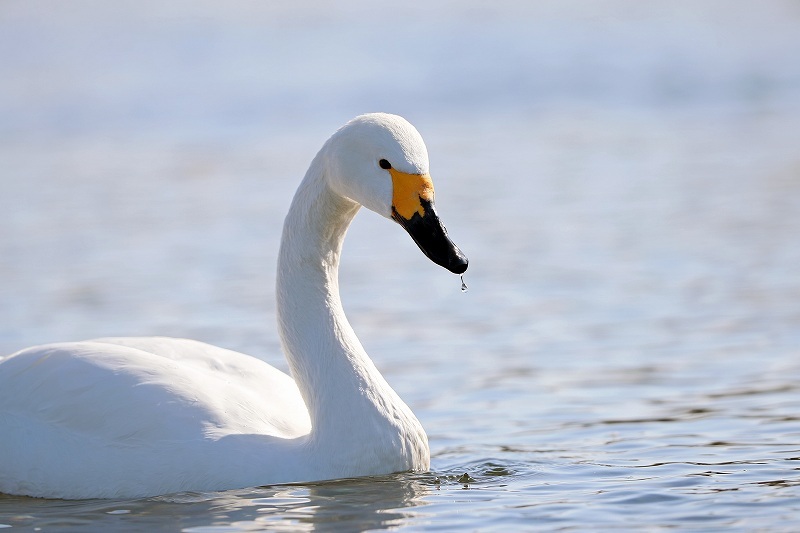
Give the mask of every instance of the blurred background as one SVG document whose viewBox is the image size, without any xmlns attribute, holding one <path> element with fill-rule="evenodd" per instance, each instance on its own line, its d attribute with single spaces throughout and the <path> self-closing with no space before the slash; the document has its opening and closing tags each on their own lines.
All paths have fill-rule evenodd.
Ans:
<svg viewBox="0 0 800 533">
<path fill-rule="evenodd" d="M 359 215 L 346 246 L 342 275 L 345 306 L 367 346 L 404 361 L 400 347 L 440 352 L 442 362 L 467 351 L 515 360 L 514 369 L 572 354 L 582 365 L 629 357 L 651 362 L 671 350 L 684 353 L 720 346 L 770 346 L 766 351 L 796 350 L 800 337 L 800 247 L 797 236 L 800 225 L 800 5 L 797 1 L 610 2 L 432 2 L 409 5 L 381 2 L 69 2 L 8 1 L 0 9 L 0 347 L 5 354 L 34 343 L 108 335 L 162 334 L 200 338 L 281 362 L 273 324 L 274 266 L 283 215 L 308 163 L 329 134 L 356 114 L 378 110 L 401 114 L 415 124 L 427 140 L 441 213 L 453 237 L 473 261 L 465 279 L 472 290 L 462 296 L 457 279 L 428 263 L 402 231 L 367 212 Z"/>
<path fill-rule="evenodd" d="M 688 495 L 680 483 L 729 483 L 730 514 L 744 521 L 762 511 L 741 501 L 763 501 L 739 483 L 772 485 L 786 473 L 765 472 L 797 457 L 800 360 L 800 1 L 430 1 L 426 2 L 74 1 L 5 0 L 0 6 L 0 355 L 39 343 L 116 335 L 165 335 L 195 338 L 255 355 L 285 369 L 274 325 L 275 264 L 281 225 L 293 193 L 316 151 L 333 131 L 355 115 L 378 110 L 403 115 L 419 129 L 428 144 L 440 213 L 454 240 L 471 259 L 463 295 L 458 278 L 429 262 L 399 227 L 368 211 L 358 215 L 345 245 L 341 281 L 345 310 L 369 353 L 428 428 L 436 469 L 469 470 L 488 456 L 506 458 L 504 469 L 545 475 L 541 461 L 551 461 L 555 502 L 575 502 L 572 513 L 589 512 L 582 490 L 619 495 L 613 476 L 637 476 L 628 465 L 661 466 L 642 482 L 633 491 Z M 699 452 L 743 476 L 716 477 L 695 461 Z M 532 488 L 537 477 L 511 481 L 515 494 Z M 560 484 L 578 473 L 576 486 Z"/>
<path fill-rule="evenodd" d="M 442 214 L 454 237 L 473 258 L 470 296 L 458 295 L 457 284 L 424 263 L 402 233 L 370 215 L 359 216 L 356 230 L 382 235 L 349 240 L 345 276 L 374 275 L 380 283 L 344 283 L 345 291 L 380 308 L 409 291 L 455 301 L 476 319 L 530 304 L 536 291 L 572 291 L 586 305 L 614 305 L 603 312 L 641 319 L 638 301 L 662 290 L 658 306 L 664 313 L 679 295 L 709 304 L 733 291 L 757 308 L 762 321 L 797 302 L 797 282 L 800 174 L 800 5 L 795 1 L 611 2 L 436 2 L 406 6 L 383 2 L 99 2 L 8 1 L 0 7 L 0 343 L 4 351 L 45 340 L 154 330 L 212 335 L 225 319 L 266 341 L 250 320 L 270 311 L 275 249 L 285 208 L 311 157 L 330 133 L 355 114 L 379 110 L 401 114 L 418 126 L 429 145 Z M 512 329 L 518 332 L 527 325 L 521 308 Z M 408 265 L 421 270 L 409 284 Z M 241 330 L 230 341 L 248 344 Z"/>
</svg>

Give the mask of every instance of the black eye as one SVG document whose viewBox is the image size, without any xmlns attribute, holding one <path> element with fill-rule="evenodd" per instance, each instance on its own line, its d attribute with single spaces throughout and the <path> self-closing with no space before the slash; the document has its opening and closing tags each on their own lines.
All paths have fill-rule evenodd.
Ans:
<svg viewBox="0 0 800 533">
<path fill-rule="evenodd" d="M 387 170 L 392 168 L 391 164 L 385 159 L 381 159 L 380 161 L 379 159 L 379 165 L 382 169 L 386 169 Z"/>
</svg>

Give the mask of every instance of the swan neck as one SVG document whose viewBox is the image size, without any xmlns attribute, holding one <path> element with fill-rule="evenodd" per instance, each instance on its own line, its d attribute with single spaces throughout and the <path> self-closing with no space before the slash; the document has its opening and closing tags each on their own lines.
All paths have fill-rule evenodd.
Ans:
<svg viewBox="0 0 800 533">
<path fill-rule="evenodd" d="M 285 220 L 279 256 L 276 293 L 279 331 L 284 351 L 294 378 L 304 399 L 315 428 L 332 417 L 322 414 L 329 400 L 341 401 L 343 392 L 349 390 L 353 380 L 364 380 L 363 369 L 368 358 L 355 335 L 344 314 L 339 293 L 338 270 L 342 244 L 347 230 L 360 206 L 330 190 L 317 156 L 297 192 Z"/>
<path fill-rule="evenodd" d="M 339 293 L 338 270 L 343 238 L 360 205 L 339 195 L 328 186 L 318 154 L 297 192 L 285 221 L 279 257 L 276 297 L 279 333 L 286 358 L 309 413 L 312 428 L 308 438 L 309 462 L 331 479 L 359 474 L 360 470 L 353 470 L 353 465 L 361 465 L 364 474 L 429 468 L 429 450 L 425 433 L 416 417 L 388 384 L 367 355 L 344 314 Z"/>
</svg>

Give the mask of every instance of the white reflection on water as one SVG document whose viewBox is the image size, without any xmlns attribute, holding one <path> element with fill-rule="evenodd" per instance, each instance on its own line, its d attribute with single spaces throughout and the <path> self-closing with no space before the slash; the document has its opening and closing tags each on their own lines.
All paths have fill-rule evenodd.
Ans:
<svg viewBox="0 0 800 533">
<path fill-rule="evenodd" d="M 471 259 L 466 295 L 456 278 L 429 263 L 397 227 L 367 212 L 359 215 L 346 243 L 341 279 L 345 307 L 368 352 L 427 427 L 434 456 L 432 472 L 304 486 L 272 487 L 121 502 L 57 502 L 0 496 L 0 524 L 30 528 L 206 530 L 209 526 L 239 529 L 540 528 L 626 525 L 698 528 L 796 528 L 800 509 L 800 396 L 800 240 L 800 80 L 798 10 L 792 2 L 660 4 L 615 1 L 600 3 L 434 3 L 407 7 L 354 2 L 338 7 L 244 3 L 208 4 L 77 4 L 70 8 L 7 1 L 0 16 L 0 354 L 41 342 L 121 334 L 186 336 L 251 353 L 283 368 L 274 327 L 273 283 L 280 224 L 290 197 L 318 146 L 339 124 L 357 113 L 381 109 L 408 115 L 428 141 L 439 209 L 452 237 Z"/>
</svg>

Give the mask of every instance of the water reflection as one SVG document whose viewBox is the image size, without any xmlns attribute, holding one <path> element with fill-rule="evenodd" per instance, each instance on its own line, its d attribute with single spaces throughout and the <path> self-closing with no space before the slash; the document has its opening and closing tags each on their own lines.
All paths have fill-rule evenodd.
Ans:
<svg viewBox="0 0 800 533">
<path fill-rule="evenodd" d="M 400 474 L 389 476 L 328 482 L 309 485 L 296 485 L 238 490 L 215 493 L 181 493 L 140 500 L 104 500 L 66 501 L 25 498 L 0 495 L 0 524 L 14 528 L 21 527 L 28 529 L 58 527 L 60 531 L 110 530 L 117 531 L 156 530 L 181 530 L 189 532 L 208 532 L 226 528 L 241 530 L 267 529 L 273 531 L 326 531 L 337 530 L 360 531 L 395 528 L 420 513 L 415 508 L 425 505 L 424 496 L 437 487 L 436 478 L 431 475 Z M 18 513 L 14 509 L 25 510 Z"/>
<path fill-rule="evenodd" d="M 398 475 L 375 478 L 346 480 L 307 485 L 257 489 L 248 498 L 236 492 L 221 501 L 219 497 L 214 500 L 214 521 L 206 524 L 185 528 L 184 531 L 199 532 L 209 531 L 220 525 L 228 525 L 244 530 L 256 528 L 264 528 L 274 531 L 290 531 L 371 530 L 397 527 L 416 514 L 412 509 L 424 504 L 423 496 L 431 489 L 413 475 Z"/>
</svg>

